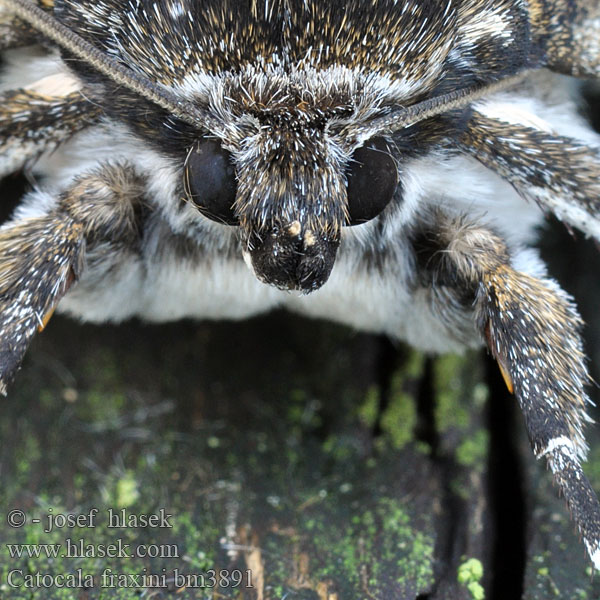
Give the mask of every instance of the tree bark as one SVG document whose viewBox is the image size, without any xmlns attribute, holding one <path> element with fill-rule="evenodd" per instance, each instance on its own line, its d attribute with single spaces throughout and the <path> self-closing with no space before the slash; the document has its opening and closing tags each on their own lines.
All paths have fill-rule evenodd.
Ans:
<svg viewBox="0 0 600 600">
<path fill-rule="evenodd" d="M 523 427 L 493 365 L 480 353 L 432 359 L 379 338 L 280 313 L 243 323 L 89 326 L 56 317 L 37 339 L 3 407 L 0 506 L 7 511 L 21 509 L 29 517 L 25 526 L 11 529 L 4 518 L 0 523 L 0 585 L 7 598 L 31 598 L 31 589 L 7 585 L 9 571 L 23 571 L 11 581 L 21 583 L 26 574 L 89 575 L 88 588 L 64 590 L 52 584 L 36 592 L 40 598 L 136 598 L 151 583 L 166 584 L 154 597 L 200 598 L 291 599 L 471 600 L 477 598 L 545 598 L 557 588 L 565 598 L 598 597 L 598 585 L 585 574 L 587 563 L 561 503 L 524 441 Z M 90 549 L 90 556 L 75 558 L 11 558 L 6 543 L 67 544 L 67 538 Z M 109 508 L 132 515 L 169 513 L 169 527 L 109 528 Z M 140 544 L 176 548 L 168 557 L 98 557 L 99 549 L 119 542 L 134 550 Z M 49 514 L 84 514 L 82 527 L 42 530 Z M 242 585 L 212 585 L 211 570 L 245 574 Z M 194 574 L 198 585 L 204 573 L 206 588 L 185 587 L 174 577 Z M 160 581 L 124 579 L 124 574 L 164 576 Z M 94 528 L 84 519 L 97 507 Z"/>
</svg>

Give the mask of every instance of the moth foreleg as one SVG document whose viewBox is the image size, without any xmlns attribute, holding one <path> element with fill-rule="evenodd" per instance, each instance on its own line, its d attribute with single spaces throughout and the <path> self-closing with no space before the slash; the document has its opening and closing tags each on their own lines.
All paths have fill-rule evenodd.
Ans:
<svg viewBox="0 0 600 600">
<path fill-rule="evenodd" d="M 0 94 L 0 177 L 22 168 L 28 161 L 33 160 L 43 152 L 52 150 L 78 131 L 91 124 L 99 114 L 99 109 L 87 100 L 80 94 L 76 80 L 68 75 L 54 75 L 37 82 L 29 88 L 11 90 Z"/>
<path fill-rule="evenodd" d="M 582 536 L 587 550 L 595 566 L 600 569 L 600 504 L 581 468 L 587 449 L 583 435 L 583 427 L 590 420 L 586 413 L 587 397 L 585 387 L 589 382 L 580 334 L 581 320 L 569 296 L 553 280 L 531 276 L 512 268 L 510 253 L 502 238 L 484 226 L 437 212 L 420 235 L 421 267 L 433 291 L 432 302 L 441 304 L 440 314 L 443 318 L 448 306 L 462 304 L 465 309 L 472 307 L 475 324 L 499 364 L 509 389 L 514 392 L 524 416 L 529 438 L 536 457 L 545 457 Z"/>
<path fill-rule="evenodd" d="M 34 333 L 42 329 L 62 297 L 77 280 L 85 266 L 85 247 L 103 244 L 116 252 L 122 244 L 135 244 L 139 237 L 138 217 L 142 194 L 141 182 L 131 168 L 121 165 L 107 165 L 94 172 L 82 176 L 74 181 L 70 188 L 61 194 L 53 209 L 41 216 L 16 219 L 0 227 L 0 392 L 5 393 L 7 385 L 11 383 Z"/>
<path fill-rule="evenodd" d="M 553 213 L 561 220 L 600 240 L 600 149 L 544 129 L 504 120 L 499 116 L 487 116 L 485 112 L 495 113 L 492 102 L 489 107 L 483 104 L 480 110 L 474 110 L 460 139 L 461 148 L 489 168 L 511 183 L 522 196 L 536 202 L 542 209 Z"/>
<path fill-rule="evenodd" d="M 544 65 L 555 71 L 580 77 L 600 77 L 600 54 L 598 44 L 600 33 L 600 3 L 594 0 L 531 0 L 528 3 L 534 40 L 541 46 Z"/>
<path fill-rule="evenodd" d="M 31 45 L 39 43 L 39 34 L 28 24 L 22 20 L 14 16 L 11 11 L 0 2 L 0 50 Z M 54 0 L 34 0 L 34 3 L 45 9 L 51 10 L 54 5 Z"/>
</svg>

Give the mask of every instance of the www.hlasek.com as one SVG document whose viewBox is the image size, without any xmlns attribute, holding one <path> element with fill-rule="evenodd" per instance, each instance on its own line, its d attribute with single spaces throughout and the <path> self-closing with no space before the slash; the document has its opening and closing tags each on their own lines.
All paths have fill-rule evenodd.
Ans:
<svg viewBox="0 0 600 600">
<path fill-rule="evenodd" d="M 124 543 L 122 539 L 118 539 L 113 543 L 106 544 L 88 543 L 82 538 L 77 539 L 67 538 L 64 544 L 6 544 L 10 558 L 22 558 L 139 558 L 180 558 L 177 544 L 141 544 L 132 546 L 128 543 Z"/>
</svg>

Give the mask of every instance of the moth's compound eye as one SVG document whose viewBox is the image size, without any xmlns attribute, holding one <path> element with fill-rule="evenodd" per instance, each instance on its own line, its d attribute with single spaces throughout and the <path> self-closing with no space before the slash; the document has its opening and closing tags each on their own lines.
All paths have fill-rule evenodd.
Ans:
<svg viewBox="0 0 600 600">
<path fill-rule="evenodd" d="M 234 214 L 233 207 L 236 197 L 236 188 L 235 169 L 230 154 L 222 148 L 218 140 L 202 140 L 189 152 L 185 166 L 185 187 L 188 197 L 193 201 L 204 216 L 220 223 L 237 226 L 238 222 Z"/>
<path fill-rule="evenodd" d="M 392 199 L 398 183 L 398 173 L 396 164 L 390 152 L 390 147 L 384 138 L 378 137 L 370 140 L 355 151 L 348 165 L 347 174 L 347 188 L 348 210 L 350 218 L 349 225 L 355 225 L 367 222 L 379 215 Z"/>
</svg>

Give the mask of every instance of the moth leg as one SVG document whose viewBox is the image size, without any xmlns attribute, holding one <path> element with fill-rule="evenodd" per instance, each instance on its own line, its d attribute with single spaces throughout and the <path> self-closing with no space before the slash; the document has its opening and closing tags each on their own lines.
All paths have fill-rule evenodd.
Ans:
<svg viewBox="0 0 600 600">
<path fill-rule="evenodd" d="M 99 109 L 83 97 L 78 90 L 78 84 L 75 79 L 65 74 L 49 76 L 27 88 L 12 90 L 0 94 L 0 178 L 21 168 L 29 161 L 35 160 L 41 153 L 52 150 L 78 131 L 93 123 L 99 114 Z"/>
<path fill-rule="evenodd" d="M 39 43 L 39 34 L 28 24 L 13 15 L 10 10 L 0 4 L 0 50 L 31 45 Z M 51 10 L 54 4 L 54 0 L 34 0 L 34 3 L 46 9 Z"/>
<path fill-rule="evenodd" d="M 600 150 L 573 139 L 540 129 L 510 122 L 485 115 L 485 105 L 479 110 L 474 110 L 459 141 L 462 150 L 472 155 L 483 164 L 511 183 L 522 196 L 537 202 L 540 207 L 555 214 L 561 220 L 600 240 Z"/>
<path fill-rule="evenodd" d="M 139 239 L 139 211 L 142 195 L 142 182 L 130 167 L 121 165 L 108 165 L 80 177 L 58 197 L 55 207 L 44 215 L 13 220 L 0 228 L 0 392 L 5 394 L 7 386 L 11 383 L 35 331 L 42 330 L 61 298 L 78 279 L 84 267 L 84 252 L 98 244 L 104 244 L 109 252 L 118 252 L 120 245 L 135 245 Z"/>
<path fill-rule="evenodd" d="M 0 51 L 12 48 L 37 44 L 36 31 L 23 21 L 7 12 L 6 9 L 0 6 Z"/>
<path fill-rule="evenodd" d="M 590 421 L 585 409 L 589 401 L 584 388 L 589 382 L 580 334 L 582 322 L 569 296 L 553 280 L 534 277 L 512 268 L 509 250 L 500 237 L 482 225 L 437 212 L 415 239 L 425 284 L 432 289 L 432 304 L 438 306 L 442 320 L 450 307 L 461 305 L 466 309 L 473 308 L 476 326 L 499 365 L 509 388 L 515 395 L 525 418 L 525 423 L 533 450 L 537 458 L 545 457 L 556 482 L 566 501 L 595 567 L 600 569 L 600 504 L 581 467 L 587 448 L 583 435 L 583 426 Z"/>
<path fill-rule="evenodd" d="M 600 48 L 598 41 L 600 34 L 600 4 L 594 0 L 529 0 L 529 10 L 533 34 L 544 54 L 543 59 L 544 65 L 554 71 L 579 77 L 600 77 Z"/>
</svg>

